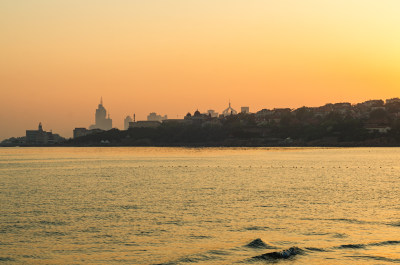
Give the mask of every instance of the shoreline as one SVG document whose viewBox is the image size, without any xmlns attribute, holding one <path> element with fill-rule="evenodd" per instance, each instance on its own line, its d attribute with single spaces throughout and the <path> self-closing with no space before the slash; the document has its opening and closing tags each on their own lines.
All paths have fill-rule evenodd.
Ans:
<svg viewBox="0 0 400 265">
<path fill-rule="evenodd" d="M 331 145 L 189 145 L 185 144 L 171 145 L 126 145 L 101 144 L 97 145 L 10 145 L 8 146 L 4 145 L 0 145 L 0 148 L 11 148 L 15 147 L 22 148 L 48 147 L 50 148 L 55 147 L 66 147 L 64 148 L 77 147 L 82 148 L 89 147 L 87 148 L 96 147 L 140 147 L 163 148 L 389 148 L 391 147 L 396 148 L 400 147 L 400 144 L 396 145 L 371 145 L 353 144 Z"/>
</svg>

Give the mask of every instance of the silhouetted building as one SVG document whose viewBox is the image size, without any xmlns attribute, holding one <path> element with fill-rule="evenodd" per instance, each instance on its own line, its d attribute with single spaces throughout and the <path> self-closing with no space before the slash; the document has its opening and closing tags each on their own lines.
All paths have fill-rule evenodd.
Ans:
<svg viewBox="0 0 400 265">
<path fill-rule="evenodd" d="M 151 113 L 147 116 L 147 120 L 150 121 L 155 121 L 162 122 L 162 121 L 167 119 L 168 118 L 167 115 L 162 116 L 157 114 L 158 113 L 153 112 Z"/>
<path fill-rule="evenodd" d="M 102 132 L 105 130 L 97 129 L 93 129 L 89 130 L 85 128 L 75 128 L 73 131 L 73 137 L 74 139 L 80 137 L 96 133 Z"/>
<path fill-rule="evenodd" d="M 160 126 L 161 124 L 161 122 L 159 121 L 138 121 L 136 122 L 130 122 L 129 124 L 129 128 L 156 128 Z"/>
<path fill-rule="evenodd" d="M 365 106 L 369 108 L 374 107 L 379 107 L 384 105 L 384 104 L 383 100 L 369 100 L 362 103 L 358 103 L 361 105 Z"/>
<path fill-rule="evenodd" d="M 273 110 L 273 114 L 279 116 L 283 115 L 290 114 L 292 110 L 289 108 L 274 108 Z"/>
<path fill-rule="evenodd" d="M 231 105 L 230 101 L 229 100 L 229 104 L 228 108 L 223 111 L 222 114 L 224 117 L 227 116 L 232 115 L 236 115 L 237 113 L 237 111 L 232 108 Z"/>
<path fill-rule="evenodd" d="M 38 128 L 38 130 L 26 130 L 26 144 L 31 145 L 45 145 L 57 143 L 62 141 L 66 140 L 57 134 L 53 134 L 52 132 L 47 132 L 43 130 L 42 125 L 43 124 L 39 123 Z"/>
<path fill-rule="evenodd" d="M 107 118 L 107 112 L 103 105 L 102 97 L 100 103 L 101 104 L 99 104 L 95 114 L 95 124 L 90 126 L 89 129 L 97 129 L 108 130 L 112 129 L 112 118 L 111 120 L 109 113 Z"/>
<path fill-rule="evenodd" d="M 0 146 L 18 146 L 26 144 L 26 136 L 22 137 L 13 137 L 6 139 L 1 142 L 0 141 Z"/>
<path fill-rule="evenodd" d="M 241 113 L 248 114 L 249 114 L 249 107 L 245 106 L 246 107 L 241 107 Z"/>
<path fill-rule="evenodd" d="M 73 131 L 73 138 L 76 138 L 81 137 L 87 135 L 87 131 L 89 131 L 85 128 L 75 128 Z"/>
<path fill-rule="evenodd" d="M 386 99 L 386 104 L 400 103 L 400 99 L 398 98 L 394 98 L 390 99 Z"/>
<path fill-rule="evenodd" d="M 263 109 L 259 111 L 255 114 L 255 117 L 257 124 L 267 124 L 269 123 L 271 118 L 273 115 L 273 111 L 269 109 Z"/>
<path fill-rule="evenodd" d="M 191 120 L 183 119 L 167 119 L 162 121 L 163 124 L 190 124 L 192 123 Z"/>
<path fill-rule="evenodd" d="M 131 117 L 128 115 L 124 120 L 124 130 L 128 130 L 129 128 L 129 123 L 133 121 Z"/>
<path fill-rule="evenodd" d="M 190 112 L 184 117 L 184 120 L 200 123 L 201 123 L 206 120 L 209 120 L 211 117 L 209 113 L 203 114 L 201 114 L 199 110 L 196 110 L 192 116 Z"/>
<path fill-rule="evenodd" d="M 351 111 L 352 106 L 351 103 L 345 102 L 341 102 L 343 103 L 336 103 L 332 105 L 333 111 L 343 114 L 345 114 Z"/>
<path fill-rule="evenodd" d="M 326 105 L 318 107 L 313 108 L 314 114 L 317 117 L 325 117 L 330 113 L 333 111 L 333 104 L 326 104 Z"/>
<path fill-rule="evenodd" d="M 213 118 L 218 118 L 218 114 L 219 113 L 215 112 L 215 110 L 208 110 L 207 112 L 210 117 Z"/>
</svg>

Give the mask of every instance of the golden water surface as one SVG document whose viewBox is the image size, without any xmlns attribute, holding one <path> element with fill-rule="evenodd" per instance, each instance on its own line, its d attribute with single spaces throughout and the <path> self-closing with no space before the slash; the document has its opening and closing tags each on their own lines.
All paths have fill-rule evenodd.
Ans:
<svg viewBox="0 0 400 265">
<path fill-rule="evenodd" d="M 339 148 L 335 149 L 309 148 L 127 148 L 1 148 L 0 153 L 0 264 L 233 264 L 265 264 L 271 262 L 287 264 L 400 264 L 400 148 Z M 264 253 L 287 249 L 293 246 L 301 248 L 304 253 L 282 260 L 260 260 L 251 258 Z M 259 237 L 271 248 L 248 248 L 246 244 Z"/>
</svg>

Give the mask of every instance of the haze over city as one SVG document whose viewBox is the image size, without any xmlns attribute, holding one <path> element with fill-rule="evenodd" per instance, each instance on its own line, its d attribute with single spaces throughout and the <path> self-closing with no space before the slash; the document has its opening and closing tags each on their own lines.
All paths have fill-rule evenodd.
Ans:
<svg viewBox="0 0 400 265">
<path fill-rule="evenodd" d="M 166 265 L 255 264 L 361 265 L 398 264 L 400 260 L 400 29 L 400 0 L 39 0 L 0 0 L 0 264 L 161 264 Z"/>
<path fill-rule="evenodd" d="M 265 108 L 319 106 L 329 102 L 360 102 L 371 99 L 385 99 L 399 96 L 400 78 L 400 32 L 399 1 L 319 1 L 315 0 L 299 1 L 119 1 L 5 1 L 0 3 L 0 121 L 2 125 L 0 140 L 12 136 L 23 136 L 26 129 L 35 129 L 41 121 L 47 130 L 52 130 L 66 137 L 72 137 L 72 127 L 88 127 L 94 120 L 94 110 L 102 96 L 116 128 L 123 128 L 123 118 L 136 112 L 137 120 L 144 119 L 151 111 L 181 118 L 189 111 L 214 109 L 221 112 L 230 99 L 234 107 L 249 106 L 252 112 Z"/>
</svg>

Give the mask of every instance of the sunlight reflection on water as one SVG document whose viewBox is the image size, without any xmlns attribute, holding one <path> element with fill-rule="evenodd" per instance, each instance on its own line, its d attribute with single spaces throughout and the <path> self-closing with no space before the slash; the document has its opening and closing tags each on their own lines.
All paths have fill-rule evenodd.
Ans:
<svg viewBox="0 0 400 265">
<path fill-rule="evenodd" d="M 340 264 L 347 262 L 358 264 L 390 264 L 400 262 L 400 193 L 398 187 L 400 176 L 400 148 L 324 148 L 132 148 L 2 148 L 0 155 L 0 199 L 1 203 L 0 232 L 0 261 L 17 264 L 35 263 L 134 264 L 196 264 L 265 263 L 250 258 L 273 250 L 244 247 L 252 240 L 259 238 L 279 251 L 296 246 L 306 251 L 292 259 L 303 264 Z"/>
</svg>

